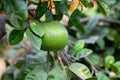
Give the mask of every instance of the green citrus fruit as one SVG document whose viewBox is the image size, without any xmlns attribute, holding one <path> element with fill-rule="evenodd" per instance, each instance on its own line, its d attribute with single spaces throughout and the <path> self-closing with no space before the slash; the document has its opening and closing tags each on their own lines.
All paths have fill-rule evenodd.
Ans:
<svg viewBox="0 0 120 80">
<path fill-rule="evenodd" d="M 50 21 L 52 22 L 48 22 L 43 24 L 45 26 L 43 26 L 45 33 L 42 39 L 42 43 L 41 48 L 43 50 L 50 51 L 54 51 L 63 49 L 66 45 L 68 41 L 68 33 L 65 27 L 60 24 L 59 22 L 55 21 Z"/>
</svg>

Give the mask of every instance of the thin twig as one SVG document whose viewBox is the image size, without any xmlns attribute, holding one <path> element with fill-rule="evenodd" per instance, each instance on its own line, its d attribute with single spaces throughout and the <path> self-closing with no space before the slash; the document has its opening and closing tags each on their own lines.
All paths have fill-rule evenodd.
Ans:
<svg viewBox="0 0 120 80">
<path fill-rule="evenodd" d="M 85 59 L 91 66 L 94 72 L 97 73 L 98 71 L 94 65 L 87 56 L 86 58 L 85 56 Z"/>
<path fill-rule="evenodd" d="M 59 56 L 60 56 L 62 61 L 63 61 L 64 64 L 68 66 L 69 65 L 69 61 L 67 56 L 65 52 L 60 52 L 58 51 Z"/>
<path fill-rule="evenodd" d="M 58 52 L 57 55 L 60 65 L 63 71 L 64 69 L 65 71 L 65 68 L 61 58 Z"/>
</svg>

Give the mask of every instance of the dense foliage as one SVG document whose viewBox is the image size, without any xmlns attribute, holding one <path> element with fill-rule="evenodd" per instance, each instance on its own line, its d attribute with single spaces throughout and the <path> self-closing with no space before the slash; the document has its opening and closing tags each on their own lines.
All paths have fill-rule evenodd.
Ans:
<svg viewBox="0 0 120 80">
<path fill-rule="evenodd" d="M 120 76 L 120 53 L 119 55 L 120 49 L 120 27 L 119 29 L 120 23 L 120 0 L 1 0 L 0 3 L 0 57 L 3 58 L 6 63 L 6 69 L 2 75 L 0 80 L 119 80 Z M 41 46 L 43 41 L 43 37 L 46 35 L 43 27 L 48 23 L 53 21 L 59 22 L 58 25 L 63 25 L 68 32 L 69 36 L 68 44 L 65 46 L 67 39 L 58 36 L 45 39 L 45 40 L 49 40 L 43 44 L 53 44 L 57 41 L 62 41 L 56 46 L 52 47 L 52 50 L 57 49 L 59 46 L 61 50 L 55 51 L 42 51 Z M 57 32 L 53 34 L 62 33 L 55 28 L 57 27 L 49 27 L 49 29 Z M 6 54 L 2 54 L 2 52 L 7 46 L 11 45 L 8 50 Z M 62 50 L 61 46 L 64 43 L 63 49 Z M 56 23 L 51 25 L 53 26 L 57 25 Z"/>
</svg>

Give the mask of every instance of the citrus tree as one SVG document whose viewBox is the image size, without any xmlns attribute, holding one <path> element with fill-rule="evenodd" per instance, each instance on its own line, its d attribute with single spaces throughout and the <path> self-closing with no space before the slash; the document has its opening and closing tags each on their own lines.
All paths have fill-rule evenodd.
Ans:
<svg viewBox="0 0 120 80">
<path fill-rule="evenodd" d="M 120 46 L 120 37 L 119 35 L 120 31 L 119 27 L 120 23 L 119 18 L 120 20 L 120 1 L 116 0 L 1 0 L 0 3 L 0 51 L 2 51 L 6 46 L 10 45 L 10 47 L 6 54 L 7 55 L 2 55 L 6 64 L 6 68 L 4 72 L 1 77 L 1 80 L 119 80 L 120 76 L 120 60 L 119 56 Z"/>
</svg>

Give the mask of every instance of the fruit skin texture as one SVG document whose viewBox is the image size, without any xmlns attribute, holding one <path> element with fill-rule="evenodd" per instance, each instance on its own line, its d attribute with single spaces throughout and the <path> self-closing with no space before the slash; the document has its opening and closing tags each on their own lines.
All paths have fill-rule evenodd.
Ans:
<svg viewBox="0 0 120 80">
<path fill-rule="evenodd" d="M 42 39 L 42 42 L 41 49 L 47 51 L 55 51 L 63 49 L 66 45 L 68 41 L 68 33 L 65 27 L 60 24 L 59 22 L 55 21 L 50 21 L 52 22 L 48 22 L 43 24 L 45 26 L 43 26 L 45 33 Z"/>
</svg>

